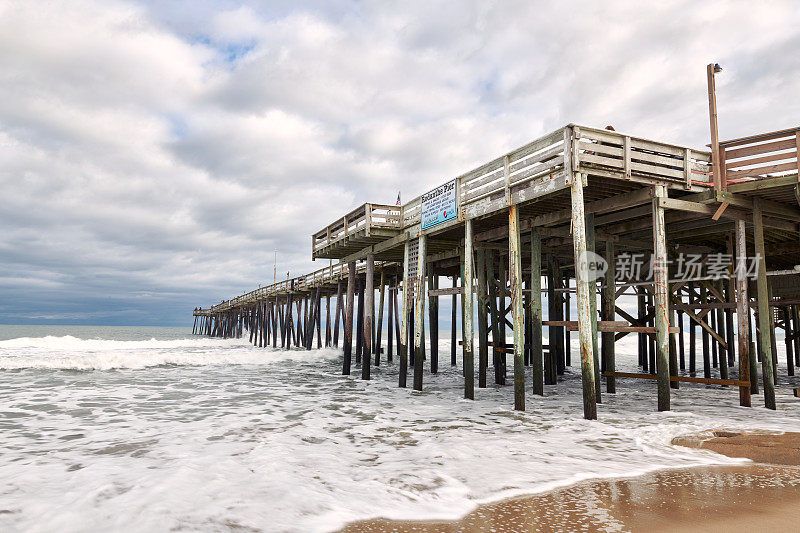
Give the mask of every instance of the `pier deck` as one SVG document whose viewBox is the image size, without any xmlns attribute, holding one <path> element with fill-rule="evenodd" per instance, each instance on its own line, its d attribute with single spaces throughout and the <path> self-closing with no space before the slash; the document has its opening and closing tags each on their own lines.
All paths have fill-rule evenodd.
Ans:
<svg viewBox="0 0 800 533">
<path fill-rule="evenodd" d="M 658 381 L 658 409 L 669 409 L 670 391 L 686 381 L 738 386 L 741 405 L 748 405 L 763 383 L 765 407 L 774 408 L 774 388 L 777 377 L 775 327 L 787 332 L 787 374 L 792 377 L 800 359 L 800 223 L 800 194 L 797 175 L 800 129 L 796 128 L 719 143 L 719 173 L 715 176 L 711 152 L 570 124 L 444 183 L 440 189 L 453 192 L 456 211 L 443 207 L 431 223 L 431 193 L 399 206 L 365 203 L 312 235 L 312 259 L 339 259 L 338 263 L 305 275 L 257 289 L 206 309 L 195 310 L 197 332 L 225 336 L 248 330 L 255 343 L 276 345 L 279 331 L 283 347 L 302 346 L 311 349 L 315 330 L 319 347 L 324 329 L 327 345 L 338 345 L 339 323 L 344 324 L 344 373 L 350 373 L 356 293 L 359 297 L 355 361 L 362 366 L 362 377 L 369 378 L 370 355 L 380 362 L 384 301 L 388 301 L 389 360 L 395 343 L 400 361 L 400 386 L 404 386 L 410 363 L 414 370 L 414 388 L 423 387 L 422 352 L 435 373 L 438 367 L 438 299 L 444 296 L 460 302 L 465 320 L 458 325 L 453 313 L 451 364 L 456 364 L 456 330 L 461 330 L 464 369 L 474 367 L 473 338 L 477 339 L 479 388 L 484 386 L 491 366 L 496 384 L 506 384 L 506 356 L 513 354 L 515 407 L 524 410 L 525 366 L 533 366 L 533 394 L 539 394 L 572 364 L 571 330 L 577 330 L 586 418 L 595 418 L 603 379 L 608 393 L 616 392 L 616 378 L 639 377 Z M 629 334 L 638 335 L 641 375 L 615 372 L 614 342 Z M 686 256 L 724 276 L 685 276 Z M 620 259 L 642 256 L 640 271 L 621 271 Z M 615 303 L 624 294 L 638 302 L 635 315 Z M 735 267 L 754 255 L 763 258 L 751 273 Z M 474 387 L 472 372 L 465 372 L 465 397 L 472 398 Z M 438 288 L 441 276 L 450 277 L 455 288 Z M 599 256 L 609 268 L 603 272 L 591 270 Z M 550 345 L 542 345 L 542 327 L 549 327 Z M 684 329 L 689 329 L 690 354 L 684 353 Z M 369 300 L 379 290 L 378 316 Z M 547 320 L 543 320 L 542 293 L 547 293 Z M 477 338 L 472 326 L 473 304 L 477 312 Z M 506 331 L 514 332 L 513 345 L 506 346 Z M 760 384 L 755 361 L 762 361 Z M 431 341 L 425 351 L 425 329 Z M 701 362 L 703 378 L 695 377 Z"/>
</svg>

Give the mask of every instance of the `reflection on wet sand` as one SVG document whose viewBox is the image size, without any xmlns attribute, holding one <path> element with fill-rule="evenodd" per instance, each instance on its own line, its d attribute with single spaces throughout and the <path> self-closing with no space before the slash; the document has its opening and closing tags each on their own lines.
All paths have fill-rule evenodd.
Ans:
<svg viewBox="0 0 800 533">
<path fill-rule="evenodd" d="M 483 505 L 460 520 L 450 522 L 373 520 L 354 523 L 345 528 L 346 532 L 421 531 L 434 532 L 491 531 L 497 532 L 529 531 L 759 531 L 768 528 L 779 531 L 791 531 L 800 520 L 800 468 L 755 464 L 751 465 L 708 467 L 659 471 L 633 478 L 590 481 L 546 493 Z"/>
</svg>

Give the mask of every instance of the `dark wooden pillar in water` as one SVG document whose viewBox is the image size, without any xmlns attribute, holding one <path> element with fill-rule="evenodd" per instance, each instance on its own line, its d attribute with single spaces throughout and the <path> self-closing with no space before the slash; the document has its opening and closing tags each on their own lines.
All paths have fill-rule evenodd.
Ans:
<svg viewBox="0 0 800 533">
<path fill-rule="evenodd" d="M 472 220 L 468 218 L 465 222 L 465 245 L 463 257 L 463 271 L 462 286 L 464 291 L 462 298 L 464 305 L 464 317 L 463 338 L 464 342 L 463 361 L 463 367 L 465 383 L 464 394 L 465 399 L 474 399 L 474 342 L 473 319 L 473 285 L 474 281 L 473 270 L 473 237 Z"/>
<path fill-rule="evenodd" d="M 486 269 L 489 310 L 491 318 L 492 342 L 492 359 L 493 363 L 495 384 L 502 384 L 502 372 L 500 360 L 502 354 L 499 352 L 500 340 L 499 316 L 497 304 L 497 286 L 494 267 L 494 251 L 490 249 L 486 249 Z"/>
<path fill-rule="evenodd" d="M 757 301 L 761 334 L 760 342 L 762 357 L 762 373 L 765 407 L 772 410 L 776 409 L 774 385 L 773 358 L 770 330 L 770 312 L 766 270 L 766 261 L 761 200 L 757 198 L 753 198 L 753 212 L 755 255 L 759 257 L 757 275 Z"/>
<path fill-rule="evenodd" d="M 415 288 L 415 304 L 414 317 L 415 329 L 414 342 L 416 351 L 416 355 L 414 363 L 414 373 L 413 386 L 414 390 L 422 391 L 423 381 L 423 371 L 422 338 L 424 331 L 423 326 L 425 303 L 426 260 L 427 236 L 423 234 L 419 236 L 418 254 L 417 275 L 417 282 Z"/>
<path fill-rule="evenodd" d="M 339 329 L 340 319 L 344 313 L 343 290 L 344 282 L 340 279 L 337 283 L 337 292 L 336 313 L 334 319 L 333 342 L 334 346 L 338 348 L 339 342 Z"/>
<path fill-rule="evenodd" d="M 678 339 L 679 367 L 681 371 L 686 371 L 685 350 L 684 323 L 684 314 L 682 310 L 677 310 L 677 324 L 679 328 Z"/>
<path fill-rule="evenodd" d="M 639 364 L 646 374 L 649 370 L 647 352 L 647 335 L 644 333 L 638 333 L 638 346 Z M 634 287 L 634 292 L 636 293 L 637 303 L 637 317 L 642 326 L 646 325 L 645 321 L 646 311 L 646 305 L 645 292 L 642 287 Z"/>
<path fill-rule="evenodd" d="M 702 327 L 701 326 L 702 332 L 703 368 L 704 378 L 710 378 L 711 376 L 710 341 L 710 336 L 706 328 Z M 707 290 L 705 285 L 701 284 L 699 288 L 700 294 L 700 304 L 707 304 L 708 302 Z M 708 324 L 707 315 L 702 318 L 703 324 Z M 702 314 L 704 311 L 700 311 Z"/>
<path fill-rule="evenodd" d="M 331 317 L 331 308 L 330 304 L 331 296 L 329 292 L 326 296 L 326 339 L 325 346 L 329 348 L 332 344 Z"/>
<path fill-rule="evenodd" d="M 616 298 L 615 273 L 615 249 L 613 241 L 606 241 L 605 258 L 607 265 L 602 292 L 602 308 L 604 320 L 610 321 L 614 321 L 616 314 L 615 302 Z M 615 332 L 602 332 L 602 338 L 603 360 L 602 370 L 605 371 L 615 372 Z M 606 377 L 607 392 L 612 393 L 616 393 L 615 384 L 615 376 Z"/>
<path fill-rule="evenodd" d="M 377 315 L 375 342 L 374 350 L 375 358 L 375 365 L 380 366 L 382 344 L 383 324 L 384 312 L 383 314 L 385 297 L 386 281 L 385 270 L 382 269 L 380 275 L 379 301 Z M 391 332 L 389 336 L 391 338 Z"/>
<path fill-rule="evenodd" d="M 565 290 L 563 299 L 564 301 L 564 321 L 570 321 L 571 311 L 571 298 L 569 290 L 570 284 L 570 276 L 566 274 L 563 281 Z M 564 354 L 565 364 L 567 367 L 571 367 L 571 332 L 568 328 L 564 328 L 565 334 L 565 339 Z"/>
<path fill-rule="evenodd" d="M 509 273 L 514 346 L 514 386 L 515 410 L 525 411 L 525 378 L 524 355 L 524 331 L 522 285 L 522 266 L 521 243 L 519 225 L 519 213 L 517 205 L 513 204 L 509 208 Z"/>
<path fill-rule="evenodd" d="M 553 385 L 557 383 L 557 360 L 559 356 L 559 337 L 563 335 L 559 327 L 551 324 L 548 328 L 548 346 L 547 355 L 544 361 L 544 383 L 547 385 Z M 547 286 L 548 292 L 548 321 L 555 322 L 561 320 L 560 312 L 561 306 L 557 292 L 556 275 L 557 268 L 555 259 L 553 254 L 548 254 Z M 591 333 L 589 337 L 591 340 Z"/>
<path fill-rule="evenodd" d="M 357 278 L 358 303 L 356 333 L 356 364 L 361 364 L 364 351 L 364 337 L 363 333 L 364 327 L 365 311 L 364 307 L 365 303 L 364 298 L 365 294 L 364 279 Z M 369 353 L 366 357 L 370 357 Z"/>
<path fill-rule="evenodd" d="M 695 320 L 689 319 L 689 373 L 691 377 L 696 377 L 696 358 L 697 348 L 696 325 Z M 689 290 L 688 303 L 691 305 L 696 302 L 695 286 L 693 282 L 689 282 L 688 286 Z"/>
<path fill-rule="evenodd" d="M 398 343 L 398 354 L 400 359 L 399 366 L 399 387 L 405 388 L 407 384 L 408 354 L 408 328 L 409 306 L 409 289 L 410 245 L 408 239 L 404 246 L 403 279 L 403 292 L 401 314 L 401 334 Z"/>
<path fill-rule="evenodd" d="M 320 349 L 322 346 L 322 341 L 321 337 L 322 331 L 322 315 L 321 311 L 322 303 L 322 288 L 317 286 L 316 290 L 315 317 L 317 339 L 317 349 Z"/>
<path fill-rule="evenodd" d="M 344 338 L 343 343 L 344 347 L 343 368 L 342 374 L 347 375 L 351 374 L 352 358 L 352 343 L 355 295 L 356 273 L 356 263 L 352 261 L 348 263 L 348 272 L 346 296 L 347 299 L 345 309 L 346 315 L 344 327 Z"/>
<path fill-rule="evenodd" d="M 438 373 L 438 307 L 439 295 L 429 295 L 429 301 L 430 355 L 430 365 L 431 373 Z M 438 277 L 431 272 L 428 277 L 428 287 L 429 291 L 438 289 Z"/>
<path fill-rule="evenodd" d="M 451 366 L 456 366 L 457 334 L 457 294 L 453 294 L 451 298 L 451 345 L 450 356 L 451 360 L 450 362 Z M 457 276 L 452 276 L 452 287 L 454 288 L 458 287 Z"/>
<path fill-rule="evenodd" d="M 499 317 L 498 321 L 500 333 L 499 336 L 499 360 L 501 384 L 505 386 L 507 377 L 507 353 L 506 334 L 507 310 L 506 306 L 507 292 L 507 276 L 508 260 L 506 254 L 499 254 L 498 269 L 498 283 L 497 288 Z"/>
<path fill-rule="evenodd" d="M 372 354 L 374 299 L 374 254 L 368 253 L 366 259 L 366 273 L 364 293 L 365 297 L 363 301 L 364 306 L 363 321 L 363 341 L 364 345 L 362 363 L 362 380 L 370 380 L 370 366 Z"/>
<path fill-rule="evenodd" d="M 794 361 L 792 333 L 792 321 L 791 310 L 789 306 L 786 306 L 781 309 L 784 322 L 785 344 L 787 367 L 787 376 L 794 376 Z"/>
<path fill-rule="evenodd" d="M 394 326 L 393 322 L 394 316 L 393 317 L 395 296 L 395 289 L 390 287 L 388 290 L 387 317 L 387 348 L 386 357 L 387 363 L 392 363 L 393 359 L 393 339 L 394 335 L 393 326 Z M 397 281 L 395 280 L 393 285 L 397 286 Z"/>
<path fill-rule="evenodd" d="M 750 312 L 748 290 L 748 280 L 746 276 L 747 267 L 746 228 L 744 220 L 736 220 L 735 225 L 735 244 L 736 264 L 735 295 L 737 307 L 737 326 L 739 361 L 739 380 L 750 381 L 752 387 L 739 387 L 740 406 L 751 407 L 751 394 L 757 393 L 757 376 L 755 372 L 751 373 L 751 369 L 755 371 L 755 361 L 750 362 L 753 357 L 751 350 L 750 333 Z"/>
<path fill-rule="evenodd" d="M 536 227 L 531 229 L 531 251 L 530 298 L 531 332 L 531 357 L 533 394 L 542 396 L 544 391 L 544 362 L 543 357 L 542 334 L 541 279 L 541 237 Z"/>
<path fill-rule="evenodd" d="M 488 302 L 486 272 L 486 250 L 481 248 L 477 250 L 476 273 L 477 271 L 477 302 L 478 310 L 477 314 L 478 324 L 478 384 L 479 388 L 486 388 L 488 361 Z"/>
</svg>

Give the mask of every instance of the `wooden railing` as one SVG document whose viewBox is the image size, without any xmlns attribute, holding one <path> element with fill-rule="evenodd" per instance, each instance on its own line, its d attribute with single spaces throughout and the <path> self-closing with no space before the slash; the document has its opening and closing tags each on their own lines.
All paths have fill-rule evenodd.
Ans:
<svg viewBox="0 0 800 533">
<path fill-rule="evenodd" d="M 622 179 L 649 178 L 680 183 L 687 188 L 712 185 L 710 152 L 629 136 L 613 131 L 569 125 L 544 136 L 457 177 L 458 201 L 461 213 L 473 216 L 486 213 L 501 206 L 528 200 L 534 187 L 551 179 L 554 190 L 560 185 L 556 178 L 565 176 L 564 165 L 569 161 L 574 170 Z M 421 197 L 416 197 L 401 207 L 372 204 L 363 205 L 312 236 L 312 252 L 316 251 L 363 229 L 382 227 L 406 229 L 420 223 Z M 381 209 L 386 210 L 383 219 L 376 215 Z"/>
<path fill-rule="evenodd" d="M 789 129 L 720 142 L 721 181 L 723 188 L 730 184 L 782 176 L 797 173 L 800 154 L 800 127 Z"/>
<path fill-rule="evenodd" d="M 628 136 L 612 131 L 575 126 L 576 153 L 575 158 L 579 166 L 590 171 L 603 171 L 620 174 L 628 180 L 635 176 L 683 183 L 685 187 L 713 185 L 711 174 L 711 156 L 709 152 Z"/>
<path fill-rule="evenodd" d="M 383 204 L 365 203 L 312 236 L 312 250 L 315 251 L 363 230 L 368 237 L 372 228 L 401 229 L 401 207 Z"/>
<path fill-rule="evenodd" d="M 282 281 L 259 288 L 213 306 L 203 311 L 210 313 L 221 311 L 241 306 L 277 295 L 281 295 L 290 292 L 304 292 L 325 284 L 335 283 L 342 279 L 346 279 L 348 275 L 348 265 L 344 263 L 335 263 L 329 266 L 304 275 Z M 362 264 L 357 266 L 357 273 L 363 273 L 367 268 Z M 376 269 L 380 269 L 382 262 L 376 262 Z"/>
</svg>

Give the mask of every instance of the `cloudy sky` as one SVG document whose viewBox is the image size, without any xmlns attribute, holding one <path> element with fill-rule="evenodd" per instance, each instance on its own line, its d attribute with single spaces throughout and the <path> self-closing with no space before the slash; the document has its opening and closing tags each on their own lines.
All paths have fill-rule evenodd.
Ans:
<svg viewBox="0 0 800 533">
<path fill-rule="evenodd" d="M 717 80 L 722 138 L 799 125 L 800 113 L 800 9 L 797 2 L 664 1 L 645 8 L 641 2 L 346 2 L 247 2 L 195 0 L 165 2 L 0 0 L 0 323 L 187 324 L 193 307 L 212 303 L 272 281 L 273 250 L 278 249 L 278 272 L 299 274 L 325 265 L 310 262 L 310 234 L 364 201 L 393 203 L 400 189 L 405 201 L 476 165 L 569 122 L 617 129 L 637 135 L 701 147 L 708 142 L 705 64 L 717 60 L 725 69 Z"/>
</svg>

